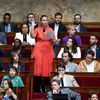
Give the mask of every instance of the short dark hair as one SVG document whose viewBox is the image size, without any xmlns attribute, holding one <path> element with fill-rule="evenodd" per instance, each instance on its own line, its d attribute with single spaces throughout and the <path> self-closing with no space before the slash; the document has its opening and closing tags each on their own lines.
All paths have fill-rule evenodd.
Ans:
<svg viewBox="0 0 100 100">
<path fill-rule="evenodd" d="M 98 38 L 96 34 L 94 34 L 89 37 L 94 36 L 98 41 Z"/>
<path fill-rule="evenodd" d="M 5 16 L 9 16 L 11 19 L 11 14 L 9 13 L 5 13 L 3 18 L 5 18 Z"/>
<path fill-rule="evenodd" d="M 33 15 L 35 19 L 35 14 L 33 13 L 28 13 L 27 17 L 27 19 L 29 15 Z"/>
<path fill-rule="evenodd" d="M 57 65 L 57 71 L 58 69 L 59 68 L 64 68 L 65 70 L 65 65 L 62 63 L 61 63 Z"/>
<path fill-rule="evenodd" d="M 43 17 L 47 17 L 48 19 L 48 16 L 46 15 L 42 15 L 40 18 L 40 20 L 41 22 Z"/>
<path fill-rule="evenodd" d="M 89 49 L 86 54 L 87 57 L 88 54 L 93 56 L 94 58 L 94 54 L 93 50 Z"/>
<path fill-rule="evenodd" d="M 93 94 L 96 94 L 99 99 L 99 95 L 95 92 L 94 91 L 90 93 L 89 94 L 88 98 L 89 96 L 89 100 L 91 98 Z"/>
<path fill-rule="evenodd" d="M 21 45 L 21 40 L 17 38 L 15 39 L 14 40 L 14 44 L 17 39 Z"/>
<path fill-rule="evenodd" d="M 81 14 L 76 14 L 75 13 L 74 18 L 77 16 L 80 16 L 81 19 Z"/>
<path fill-rule="evenodd" d="M 53 84 L 51 83 L 55 82 L 59 85 L 60 85 L 60 81 L 56 79 L 52 79 L 50 83 Z"/>
<path fill-rule="evenodd" d="M 10 71 L 10 69 L 11 69 L 15 70 L 18 75 L 18 73 L 17 68 L 15 66 L 11 66 L 8 71 Z"/>
<path fill-rule="evenodd" d="M 68 53 L 68 57 L 70 58 L 69 61 L 71 62 L 73 59 L 73 57 L 71 53 L 67 50 L 68 51 L 64 51 L 62 54 L 62 58 L 64 53 Z"/>
<path fill-rule="evenodd" d="M 63 16 L 60 12 L 56 12 L 58 13 L 55 13 L 55 18 L 57 16 L 61 16 L 61 20 Z"/>
</svg>

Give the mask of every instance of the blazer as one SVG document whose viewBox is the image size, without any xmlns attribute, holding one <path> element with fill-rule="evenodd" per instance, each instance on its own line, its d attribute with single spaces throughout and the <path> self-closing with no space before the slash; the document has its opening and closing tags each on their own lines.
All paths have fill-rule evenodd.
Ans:
<svg viewBox="0 0 100 100">
<path fill-rule="evenodd" d="M 78 83 L 77 82 L 74 77 L 75 76 L 69 75 L 64 74 L 63 79 L 64 87 L 79 87 Z M 54 77 L 52 78 L 55 79 L 60 80 L 59 76 L 57 75 Z M 61 87 L 61 82 L 60 85 Z"/>
<path fill-rule="evenodd" d="M 76 72 L 87 72 L 87 67 L 86 69 L 87 64 L 85 60 L 83 60 L 78 64 L 80 65 L 76 68 Z M 100 72 L 100 63 L 98 61 L 94 60 L 94 72 Z"/>
<path fill-rule="evenodd" d="M 20 61 L 17 69 L 18 72 L 25 72 L 25 64 L 21 62 Z M 7 66 L 6 71 L 10 71 L 9 70 L 13 64 L 13 62 L 10 62 Z"/>
<path fill-rule="evenodd" d="M 18 32 L 18 29 L 16 24 L 11 22 L 10 21 L 11 31 L 12 32 Z M 1 32 L 5 32 L 5 25 L 6 25 L 3 21 L 0 25 L 0 30 Z"/>
<path fill-rule="evenodd" d="M 100 58 L 100 46 L 97 46 L 96 49 L 96 58 Z M 89 45 L 88 47 L 84 49 L 83 54 L 83 56 L 84 58 L 88 50 L 90 50 L 91 48 Z"/>
<path fill-rule="evenodd" d="M 60 33 L 63 32 L 67 32 L 67 29 L 65 25 L 61 23 L 60 23 L 58 31 L 58 40 L 60 37 Z M 54 31 L 55 23 L 55 22 L 51 23 L 49 25 Z"/>
<path fill-rule="evenodd" d="M 74 38 L 77 42 L 80 47 L 82 45 L 82 41 L 80 36 L 75 34 L 74 37 Z M 69 36 L 65 36 L 63 39 L 63 43 L 65 46 L 69 38 Z"/>
<path fill-rule="evenodd" d="M 23 87 L 24 85 L 23 81 L 22 81 L 21 77 L 20 77 L 16 75 L 16 77 L 15 75 L 12 81 L 13 87 Z M 3 86 L 3 81 L 6 80 L 10 80 L 10 76 L 8 75 L 5 76 L 4 75 L 1 83 L 1 86 Z"/>
<path fill-rule="evenodd" d="M 80 25 L 80 32 L 86 32 L 87 30 L 85 26 L 81 24 Z"/>
<path fill-rule="evenodd" d="M 3 44 L 7 44 L 7 41 L 5 33 L 1 32 L 0 33 L 0 43 Z"/>
<path fill-rule="evenodd" d="M 22 47 L 19 53 L 19 54 L 21 58 L 25 58 L 26 57 L 26 53 L 24 49 Z M 8 58 L 11 54 L 12 51 L 13 53 L 14 49 L 13 48 L 9 50 L 6 54 L 6 55 Z"/>
<path fill-rule="evenodd" d="M 68 100 L 73 100 L 71 99 L 76 100 L 81 100 L 81 98 L 80 94 L 73 91 L 68 88 L 61 88 L 61 94 L 68 94 Z M 53 100 L 53 95 L 52 91 L 48 91 L 50 92 L 47 92 L 47 100 Z"/>
<path fill-rule="evenodd" d="M 27 42 L 31 45 L 35 45 L 35 38 L 33 38 L 29 35 L 31 34 L 27 34 Z M 17 38 L 21 40 L 22 42 L 23 40 L 23 34 L 20 32 L 18 32 L 17 34 L 16 32 L 15 39 Z"/>
</svg>

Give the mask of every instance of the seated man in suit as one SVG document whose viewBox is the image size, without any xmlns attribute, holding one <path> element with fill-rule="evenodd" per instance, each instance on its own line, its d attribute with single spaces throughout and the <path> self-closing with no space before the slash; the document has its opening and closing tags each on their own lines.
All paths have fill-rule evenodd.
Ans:
<svg viewBox="0 0 100 100">
<path fill-rule="evenodd" d="M 55 21 L 54 22 L 49 24 L 49 25 L 54 31 L 54 35 L 55 33 L 56 40 L 60 39 L 60 36 L 61 32 L 67 32 L 66 26 L 61 22 L 63 21 L 61 21 L 63 17 L 61 13 L 57 12 L 55 15 Z M 55 56 L 57 56 L 57 49 L 55 45 L 54 48 Z"/>
<path fill-rule="evenodd" d="M 97 36 L 96 35 L 92 35 L 91 37 L 90 35 L 90 42 L 88 47 L 84 49 L 84 55 L 82 56 L 85 56 L 88 51 L 91 50 L 93 51 L 95 55 L 94 54 L 94 58 L 100 58 L 100 46 L 97 45 L 98 41 Z"/>
<path fill-rule="evenodd" d="M 79 64 L 79 65 L 76 70 L 76 72 L 100 72 L 100 63 L 98 61 L 94 60 L 94 52 L 91 50 L 89 50 L 86 55 L 85 58 L 85 60 L 82 60 Z"/>
<path fill-rule="evenodd" d="M 81 15 L 79 14 L 75 14 L 74 17 L 74 23 L 76 31 L 77 32 L 86 32 L 86 27 L 82 25 L 81 20 Z"/>
<path fill-rule="evenodd" d="M 60 81 L 60 86 L 63 87 L 79 87 L 79 86 L 74 77 L 74 76 L 66 74 L 65 71 L 65 65 L 63 64 L 59 64 L 57 67 L 57 72 L 58 74 L 52 78 L 55 79 L 56 79 Z"/>
<path fill-rule="evenodd" d="M 3 32 L 17 32 L 18 30 L 17 26 L 15 25 L 17 24 L 15 24 L 11 22 L 10 23 L 11 18 L 11 14 L 9 13 L 5 13 L 3 19 L 4 20 L 0 25 L 0 31 Z"/>
<path fill-rule="evenodd" d="M 52 91 L 47 92 L 47 100 L 53 100 L 53 94 L 68 94 L 68 100 L 73 100 L 71 99 L 76 100 L 81 100 L 81 98 L 80 94 L 77 93 L 73 91 L 68 88 L 60 88 L 60 81 L 58 80 L 53 80 L 52 79 L 51 84 Z"/>
<path fill-rule="evenodd" d="M 60 37 L 60 33 L 63 32 L 67 32 L 66 26 L 61 22 L 62 18 L 63 17 L 61 13 L 57 12 L 55 15 L 55 21 L 54 22 L 49 24 L 49 25 L 54 31 L 56 39 L 59 39 Z"/>
</svg>

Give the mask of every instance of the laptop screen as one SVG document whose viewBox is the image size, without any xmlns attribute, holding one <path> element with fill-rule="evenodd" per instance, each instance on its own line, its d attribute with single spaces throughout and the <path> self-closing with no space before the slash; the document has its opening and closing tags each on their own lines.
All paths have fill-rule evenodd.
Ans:
<svg viewBox="0 0 100 100">
<path fill-rule="evenodd" d="M 68 100 L 68 94 L 53 94 L 53 100 Z"/>
</svg>

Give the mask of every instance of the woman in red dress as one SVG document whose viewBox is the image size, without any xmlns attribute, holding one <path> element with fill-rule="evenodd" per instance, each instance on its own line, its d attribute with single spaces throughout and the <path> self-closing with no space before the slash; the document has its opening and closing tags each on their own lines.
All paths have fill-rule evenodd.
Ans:
<svg viewBox="0 0 100 100">
<path fill-rule="evenodd" d="M 46 86 L 48 82 L 47 82 L 49 79 L 51 71 L 52 73 L 53 67 L 53 63 L 52 65 L 54 56 L 54 51 L 52 46 L 54 41 L 55 41 L 55 38 L 53 30 L 48 26 L 48 17 L 46 15 L 42 15 L 40 19 L 41 23 L 40 27 L 36 28 L 34 32 L 34 36 L 36 40 L 36 45 L 35 45 L 33 50 L 32 55 L 34 59 L 34 81 L 37 86 L 36 85 L 37 92 L 39 89 L 39 92 L 42 86 L 43 91 L 42 89 L 43 92 L 44 90 L 43 86 L 44 87 Z"/>
</svg>

